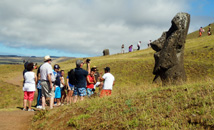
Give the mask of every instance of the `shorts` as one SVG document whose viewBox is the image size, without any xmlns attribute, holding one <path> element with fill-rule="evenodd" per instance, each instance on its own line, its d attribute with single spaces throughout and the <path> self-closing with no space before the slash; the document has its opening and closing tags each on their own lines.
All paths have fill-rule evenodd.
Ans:
<svg viewBox="0 0 214 130">
<path fill-rule="evenodd" d="M 78 96 L 76 95 L 82 96 L 86 96 L 86 88 L 76 88 L 75 86 L 74 91 L 74 96 Z"/>
<path fill-rule="evenodd" d="M 100 94 L 100 97 L 109 96 L 111 95 L 112 90 L 105 90 L 103 89 Z"/>
<path fill-rule="evenodd" d="M 55 93 L 55 98 L 61 98 L 61 88 L 58 86 L 56 86 Z"/>
<path fill-rule="evenodd" d="M 74 91 L 74 85 L 71 85 L 67 86 L 71 88 L 69 89 L 72 91 Z"/>
<path fill-rule="evenodd" d="M 33 101 L 34 97 L 34 92 L 35 94 L 34 90 L 33 92 L 24 91 L 24 99 L 26 100 Z"/>
<path fill-rule="evenodd" d="M 54 85 L 52 88 L 53 89 L 50 89 L 50 85 L 49 82 L 45 81 L 41 81 L 42 91 L 42 97 L 55 97 L 54 89 Z"/>
<path fill-rule="evenodd" d="M 88 97 L 89 97 L 95 93 L 91 90 L 93 89 L 87 88 L 87 93 Z"/>
<path fill-rule="evenodd" d="M 98 87 L 100 84 L 100 82 L 96 82 L 98 83 L 94 84 L 94 88 L 95 90 L 97 86 Z"/>
</svg>

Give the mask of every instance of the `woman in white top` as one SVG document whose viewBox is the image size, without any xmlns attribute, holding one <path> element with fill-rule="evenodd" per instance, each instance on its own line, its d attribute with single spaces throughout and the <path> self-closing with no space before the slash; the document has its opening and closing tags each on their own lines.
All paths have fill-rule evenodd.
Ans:
<svg viewBox="0 0 214 130">
<path fill-rule="evenodd" d="M 23 88 L 24 93 L 24 97 L 23 106 L 24 106 L 23 110 L 25 111 L 27 110 L 26 105 L 27 107 L 27 100 L 29 100 L 28 109 L 28 111 L 34 111 L 31 107 L 33 99 L 34 99 L 34 95 L 36 88 L 37 81 L 37 77 L 35 73 L 33 72 L 34 66 L 34 64 L 32 63 L 28 63 L 27 68 L 27 72 L 24 73 L 24 82 L 25 80 Z"/>
</svg>

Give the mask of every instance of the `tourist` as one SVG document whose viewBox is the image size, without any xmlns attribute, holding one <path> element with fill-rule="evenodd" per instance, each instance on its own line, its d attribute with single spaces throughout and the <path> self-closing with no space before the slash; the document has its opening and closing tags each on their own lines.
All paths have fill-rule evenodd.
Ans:
<svg viewBox="0 0 214 130">
<path fill-rule="evenodd" d="M 55 84 L 54 82 L 55 88 L 55 97 L 54 101 L 55 99 L 55 104 L 53 105 L 57 106 L 60 106 L 61 104 L 60 100 L 61 98 L 61 90 L 60 86 L 61 82 L 61 76 L 59 71 L 60 67 L 57 63 L 56 65 L 55 63 L 54 68 L 53 74 L 55 78 Z"/>
<path fill-rule="evenodd" d="M 30 107 L 32 106 L 32 102 L 34 98 L 34 94 L 36 89 L 37 80 L 37 76 L 36 75 L 33 71 L 34 67 L 34 65 L 31 61 L 31 63 L 28 63 L 26 67 L 27 71 L 27 72 L 24 73 L 24 84 L 23 88 L 24 94 L 23 106 L 24 106 L 23 110 L 26 111 L 27 109 L 27 100 L 29 101 L 28 104 L 28 111 L 35 111 Z"/>
<path fill-rule="evenodd" d="M 140 40 L 137 44 L 137 48 L 139 49 L 136 50 L 140 50 L 141 41 Z"/>
<path fill-rule="evenodd" d="M 86 79 L 87 81 L 87 93 L 88 97 L 92 97 L 90 96 L 94 94 L 94 89 L 95 91 L 94 86 L 95 82 L 96 84 L 96 80 L 94 75 L 95 73 L 95 69 L 92 68 L 90 73 L 87 77 Z"/>
<path fill-rule="evenodd" d="M 132 52 L 132 49 L 133 45 L 130 45 L 129 48 L 129 52 Z"/>
<path fill-rule="evenodd" d="M 73 85 L 69 83 L 69 78 L 67 75 L 67 105 L 72 103 L 73 99 L 73 97 L 74 85 Z"/>
<path fill-rule="evenodd" d="M 121 49 L 121 53 L 124 54 L 125 52 L 124 48 L 124 44 L 122 44 Z"/>
<path fill-rule="evenodd" d="M 108 67 L 104 68 L 105 73 L 100 80 L 100 81 L 104 81 L 103 89 L 102 90 L 100 94 L 100 97 L 107 96 L 111 95 L 114 84 L 115 79 L 114 76 L 110 73 L 110 69 L 111 68 Z"/>
<path fill-rule="evenodd" d="M 210 26 L 207 33 L 209 37 L 212 33 L 211 32 L 211 28 Z"/>
<path fill-rule="evenodd" d="M 86 78 L 87 76 L 90 72 L 90 63 L 88 59 L 87 59 L 86 63 L 87 65 L 88 71 L 87 71 L 83 69 L 82 68 L 84 64 L 84 62 L 80 60 L 78 60 L 76 61 L 75 76 L 77 82 L 76 83 L 74 87 L 74 103 L 76 103 L 78 98 L 78 94 L 80 97 L 80 101 L 83 101 L 84 100 L 84 96 L 86 96 Z"/>
<path fill-rule="evenodd" d="M 61 83 L 60 81 L 61 95 L 61 104 L 64 105 L 64 101 L 66 97 L 65 87 L 64 74 L 64 70 L 61 70 L 60 73 L 61 78 L 60 76 Z"/>
<path fill-rule="evenodd" d="M 45 106 L 46 98 L 50 98 L 50 109 L 53 109 L 54 98 L 55 96 L 54 90 L 55 90 L 54 82 L 55 80 L 53 74 L 53 70 L 51 65 L 51 61 L 52 61 L 49 55 L 48 55 L 44 57 L 44 62 L 45 62 L 40 68 L 40 74 L 42 90 L 42 109 L 45 110 Z"/>
</svg>

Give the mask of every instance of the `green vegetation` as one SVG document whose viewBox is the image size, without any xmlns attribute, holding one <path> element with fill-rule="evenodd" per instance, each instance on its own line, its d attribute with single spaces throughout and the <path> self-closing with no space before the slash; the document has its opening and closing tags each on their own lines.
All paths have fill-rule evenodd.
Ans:
<svg viewBox="0 0 214 130">
<path fill-rule="evenodd" d="M 102 98 L 94 97 L 75 104 L 67 105 L 50 110 L 42 111 L 37 111 L 32 121 L 32 129 L 171 129 L 214 129 L 214 65 L 213 61 L 214 55 L 214 35 L 208 36 L 205 33 L 204 36 L 199 38 L 193 35 L 197 33 L 197 31 L 188 36 L 185 46 L 185 53 L 184 58 L 185 70 L 188 78 L 187 82 L 179 86 L 172 86 L 162 87 L 161 84 L 151 84 L 154 77 L 152 73 L 154 65 L 154 60 L 153 56 L 154 52 L 151 48 L 130 53 L 111 55 L 112 56 L 91 57 L 91 66 L 96 65 L 101 73 L 103 72 L 103 68 L 107 66 L 111 67 L 111 73 L 115 76 L 116 80 L 115 87 L 114 85 L 112 96 Z M 66 72 L 75 67 L 75 60 L 68 60 L 59 64 Z M 6 78 L 11 74 L 3 74 L 0 75 L 2 77 L 1 81 L 3 84 Z M 23 72 L 21 66 L 17 66 L 18 70 L 13 70 L 16 72 Z M 0 98 L 7 92 L 5 91 L 1 91 Z M 15 86 L 8 85 L 8 88 Z M 2 103 L 1 103 L 2 107 L 6 107 Z"/>
</svg>

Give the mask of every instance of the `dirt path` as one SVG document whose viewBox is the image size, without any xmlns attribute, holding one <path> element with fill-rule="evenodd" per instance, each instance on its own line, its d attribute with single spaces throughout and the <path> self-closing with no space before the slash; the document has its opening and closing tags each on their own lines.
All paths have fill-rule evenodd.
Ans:
<svg viewBox="0 0 214 130">
<path fill-rule="evenodd" d="M 34 112 L 31 112 L 19 110 L 14 110 L 16 111 L 0 111 L 0 129 L 3 130 L 28 130 L 30 126 L 32 118 L 34 114 Z"/>
</svg>

